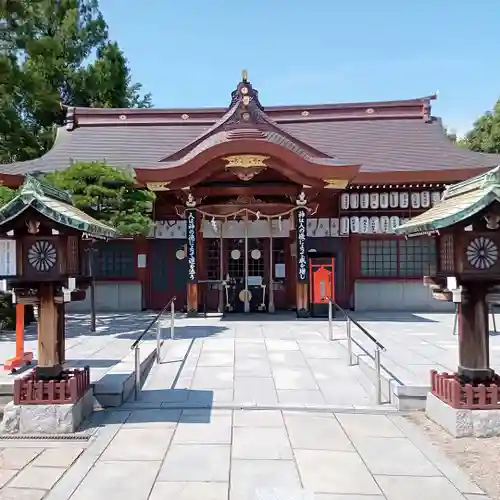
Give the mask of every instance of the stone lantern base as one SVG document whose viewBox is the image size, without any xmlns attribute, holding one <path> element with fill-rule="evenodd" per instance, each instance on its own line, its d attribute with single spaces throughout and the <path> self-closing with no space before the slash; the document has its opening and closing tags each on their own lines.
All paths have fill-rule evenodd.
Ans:
<svg viewBox="0 0 500 500">
<path fill-rule="evenodd" d="M 431 392 L 427 395 L 426 410 L 427 417 L 442 427 L 455 437 L 473 436 L 478 437 L 500 436 L 500 378 L 495 374 L 493 383 L 488 386 L 481 384 L 474 386 L 470 384 L 461 384 L 458 376 L 446 373 L 439 373 L 433 370 L 431 374 Z"/>
<path fill-rule="evenodd" d="M 14 400 L 6 405 L 0 429 L 3 433 L 40 434 L 60 434 L 76 432 L 83 421 L 92 413 L 94 404 L 93 390 L 90 385 L 90 378 L 89 367 L 83 369 L 65 370 L 59 380 L 37 380 L 34 372 L 16 380 L 14 386 Z"/>
</svg>

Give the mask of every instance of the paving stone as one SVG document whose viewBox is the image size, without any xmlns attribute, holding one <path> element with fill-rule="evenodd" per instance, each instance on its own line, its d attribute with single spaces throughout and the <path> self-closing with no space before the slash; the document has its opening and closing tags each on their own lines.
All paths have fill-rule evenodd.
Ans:
<svg viewBox="0 0 500 500">
<path fill-rule="evenodd" d="M 298 341 L 301 351 L 308 360 L 312 358 L 315 359 L 347 359 L 347 353 L 341 346 L 325 341 L 302 341 Z"/>
<path fill-rule="evenodd" d="M 228 483 L 218 482 L 157 482 L 154 487 L 152 492 L 148 500 L 228 500 Z"/>
<path fill-rule="evenodd" d="M 275 385 L 277 390 L 317 390 L 318 386 L 314 377 L 308 368 L 294 367 L 296 368 L 273 367 L 273 374 Z"/>
<path fill-rule="evenodd" d="M 469 495 L 465 495 L 465 498 L 468 500 L 490 500 L 488 496 L 487 495 L 471 494 Z"/>
<path fill-rule="evenodd" d="M 50 490 L 66 471 L 66 468 L 48 467 L 36 467 L 30 464 L 21 471 L 18 474 L 9 484 L 9 487 L 14 488 L 28 488 Z"/>
<path fill-rule="evenodd" d="M 180 418 L 180 422 L 185 423 L 185 422 L 196 423 L 208 423 L 212 421 L 215 417 L 219 422 L 223 420 L 229 425 L 231 425 L 232 419 L 232 410 L 204 408 L 201 409 L 187 409 L 183 410 Z"/>
<path fill-rule="evenodd" d="M 235 402 L 240 403 L 276 404 L 278 401 L 273 378 L 244 377 L 235 377 L 234 398 Z"/>
<path fill-rule="evenodd" d="M 299 351 L 299 346 L 295 340 L 277 340 L 267 339 L 265 342 L 268 351 Z"/>
<path fill-rule="evenodd" d="M 5 448 L 0 451 L 0 469 L 20 470 L 37 457 L 43 450 L 43 448 L 13 448 Z"/>
<path fill-rule="evenodd" d="M 108 462 L 98 461 L 81 483 L 71 497 L 71 500 L 112 500 L 116 499 L 139 500 L 148 500 L 149 495 L 160 466 L 160 462 L 150 461 L 134 461 Z"/>
<path fill-rule="evenodd" d="M 404 433 L 447 478 L 462 494 L 476 494 L 480 495 L 484 493 L 478 486 L 471 481 L 469 477 L 457 464 L 452 461 L 440 450 L 438 446 L 432 443 L 422 431 L 421 429 L 401 416 L 393 415 L 387 417 Z"/>
<path fill-rule="evenodd" d="M 229 474 L 230 446 L 218 445 L 172 445 L 167 454 L 159 474 L 158 481 L 175 481 L 180 482 L 189 481 L 206 482 L 214 481 L 229 482 Z"/>
<path fill-rule="evenodd" d="M 305 488 L 316 492 L 346 494 L 381 494 L 379 488 L 358 454 L 351 452 L 316 450 L 294 450 L 295 456 L 300 474 Z"/>
<path fill-rule="evenodd" d="M 248 358 L 244 357 L 243 359 L 238 357 L 236 360 L 235 369 L 235 376 L 238 377 L 245 377 L 243 376 L 252 377 L 272 377 L 271 365 L 265 357 L 267 353 L 263 352 L 262 357 L 256 358 Z"/>
<path fill-rule="evenodd" d="M 44 497 L 47 492 L 45 490 L 37 489 L 6 488 L 0 490 L 0 500 L 40 500 Z"/>
<path fill-rule="evenodd" d="M 280 488 L 289 491 L 294 491 L 301 492 L 302 488 L 295 463 L 291 460 L 232 460 L 230 500 L 261 500 L 256 495 L 256 491 L 268 488 Z"/>
<path fill-rule="evenodd" d="M 281 352 L 277 351 L 271 351 L 267 353 L 270 361 L 273 366 L 301 367 L 308 367 L 304 354 L 300 351 L 285 351 Z"/>
<path fill-rule="evenodd" d="M 102 455 L 101 459 L 104 461 L 125 461 L 130 460 L 134 461 L 151 460 L 162 460 L 169 445 L 174 429 L 165 428 L 161 430 L 155 429 L 134 429 L 122 428 L 116 435 Z"/>
<path fill-rule="evenodd" d="M 366 437 L 384 437 L 388 438 L 395 437 L 404 437 L 404 435 L 401 431 L 389 418 L 384 415 L 354 414 L 336 414 L 336 417 L 340 422 L 346 433 L 352 438 L 357 439 L 357 438 L 362 439 Z"/>
<path fill-rule="evenodd" d="M 277 390 L 278 395 L 278 399 L 280 403 L 286 404 L 297 405 L 299 406 L 304 405 L 325 405 L 326 403 L 324 396 L 320 390 L 281 390 Z"/>
<path fill-rule="evenodd" d="M 421 477 L 399 476 L 376 476 L 375 478 L 383 492 L 389 500 L 463 500 L 464 498 L 460 492 L 444 477 Z"/>
<path fill-rule="evenodd" d="M 223 351 L 219 352 L 215 351 L 207 351 L 203 352 L 198 360 L 197 367 L 230 367 L 234 365 L 234 356 L 232 351 Z"/>
<path fill-rule="evenodd" d="M 231 338 L 222 339 L 214 338 L 204 339 L 203 342 L 202 352 L 215 351 L 233 351 L 235 348 L 235 340 Z"/>
<path fill-rule="evenodd" d="M 234 410 L 234 427 L 283 427 L 284 423 L 281 411 L 275 410 Z"/>
<path fill-rule="evenodd" d="M 1 469 L 0 470 L 0 488 L 4 486 L 6 484 L 15 476 L 18 471 L 17 470 Z"/>
<path fill-rule="evenodd" d="M 209 423 L 180 423 L 175 432 L 172 442 L 174 444 L 231 444 L 231 422 L 223 417 L 213 417 Z"/>
<path fill-rule="evenodd" d="M 84 450 L 82 448 L 72 447 L 62 447 L 58 448 L 54 448 L 46 449 L 37 457 L 33 463 L 34 466 L 56 467 L 67 468 L 71 466 Z"/>
<path fill-rule="evenodd" d="M 314 496 L 314 500 L 386 500 L 385 496 L 379 495 L 345 495 L 341 494 L 339 495 L 335 494 L 321 493 L 316 493 Z"/>
<path fill-rule="evenodd" d="M 293 459 L 292 451 L 288 437 L 284 428 L 274 427 L 259 427 L 236 427 L 233 431 L 233 444 L 232 455 L 233 459 Z"/>
<path fill-rule="evenodd" d="M 442 476 L 441 472 L 435 467 L 409 439 L 403 438 L 383 438 L 365 437 L 355 443 L 356 449 L 372 474 L 390 475 L 421 476 Z"/>
<path fill-rule="evenodd" d="M 191 386 L 192 389 L 229 389 L 233 388 L 234 373 L 232 367 L 197 367 Z"/>
<path fill-rule="evenodd" d="M 234 392 L 233 387 L 229 389 L 212 389 L 208 391 L 206 390 L 190 390 L 187 401 L 192 404 L 201 404 L 209 406 L 214 402 L 220 403 L 229 402 L 233 402 L 233 396 Z"/>
<path fill-rule="evenodd" d="M 354 451 L 354 448 L 337 420 L 330 413 L 330 418 L 326 418 L 313 413 L 298 415 L 291 413 L 284 414 L 286 426 L 293 449 L 320 450 Z"/>
<path fill-rule="evenodd" d="M 127 420 L 124 424 L 124 428 L 142 428 L 153 429 L 172 428 L 176 426 L 181 414 L 181 410 L 146 409 L 144 410 L 137 410 L 132 412 Z"/>
</svg>

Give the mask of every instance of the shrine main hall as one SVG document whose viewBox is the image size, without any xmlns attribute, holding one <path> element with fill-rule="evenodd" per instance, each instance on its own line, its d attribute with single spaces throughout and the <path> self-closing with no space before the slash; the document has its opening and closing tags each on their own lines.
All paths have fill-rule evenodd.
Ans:
<svg viewBox="0 0 500 500">
<path fill-rule="evenodd" d="M 432 299 L 429 289 L 422 285 L 422 276 L 431 274 L 436 261 L 436 240 L 430 237 L 407 239 L 395 234 L 395 228 L 438 202 L 445 186 L 475 176 L 500 164 L 500 155 L 481 154 L 458 147 L 447 137 L 440 119 L 432 116 L 431 103 L 437 96 L 380 102 L 275 106 L 265 106 L 245 73 L 228 100 L 228 107 L 187 109 L 111 109 L 67 107 L 65 125 L 59 128 L 53 148 L 40 158 L 30 161 L 0 165 L 0 181 L 13 188 L 22 184 L 25 173 L 40 174 L 69 167 L 70 163 L 98 161 L 133 171 L 138 187 L 156 192 L 157 197 L 152 210 L 155 225 L 148 238 L 115 239 L 99 245 L 95 263 L 97 308 L 110 311 L 160 309 L 175 295 L 177 308 L 192 313 L 203 311 L 262 313 L 295 309 L 300 317 L 324 313 L 324 295 L 332 296 L 340 306 L 357 310 L 396 310 L 431 311 L 451 305 Z M 86 300 L 70 307 L 87 308 Z"/>
</svg>

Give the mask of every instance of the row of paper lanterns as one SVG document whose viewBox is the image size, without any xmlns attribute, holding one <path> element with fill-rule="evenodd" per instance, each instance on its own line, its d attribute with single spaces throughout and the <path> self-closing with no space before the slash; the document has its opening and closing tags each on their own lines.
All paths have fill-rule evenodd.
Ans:
<svg viewBox="0 0 500 500">
<path fill-rule="evenodd" d="M 417 192 L 386 192 L 380 193 L 376 192 L 370 193 L 364 192 L 360 193 L 356 192 L 341 194 L 341 210 L 358 209 L 374 209 L 401 208 L 405 209 L 411 207 L 413 209 L 428 208 L 440 201 L 442 194 L 440 191 L 426 191 Z"/>
<path fill-rule="evenodd" d="M 340 217 L 340 234 L 357 234 L 355 233 L 367 234 L 394 233 L 395 228 L 409 220 L 395 216 L 384 216 L 379 217 L 375 216 L 371 217 L 365 216 L 360 217 L 355 216 L 351 217 Z"/>
</svg>

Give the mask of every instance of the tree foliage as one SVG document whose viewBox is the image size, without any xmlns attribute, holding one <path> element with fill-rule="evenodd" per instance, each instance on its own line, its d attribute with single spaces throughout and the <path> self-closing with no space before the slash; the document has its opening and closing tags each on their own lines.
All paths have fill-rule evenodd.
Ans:
<svg viewBox="0 0 500 500">
<path fill-rule="evenodd" d="M 11 201 L 17 194 L 17 190 L 11 189 L 5 186 L 0 186 L 0 207 L 1 207 Z"/>
<path fill-rule="evenodd" d="M 468 132 L 461 142 L 463 146 L 474 151 L 500 154 L 500 100 L 498 100 L 495 105 L 492 111 L 488 111 L 475 122 L 472 129 Z"/>
<path fill-rule="evenodd" d="M 103 163 L 97 162 L 87 163 L 79 162 L 73 164 L 67 169 L 46 174 L 43 180 L 70 193 L 76 206 L 93 217 L 113 226 L 124 236 L 148 235 L 153 223 L 151 216 L 152 206 L 155 199 L 154 193 L 146 190 L 137 189 L 134 178 L 130 172 L 124 170 L 111 167 Z"/>
<path fill-rule="evenodd" d="M 63 105 L 117 107 L 151 107 L 151 96 L 141 94 L 141 85 L 132 83 L 130 71 L 126 58 L 117 44 L 108 38 L 107 26 L 99 9 L 98 0 L 0 0 L 0 162 L 20 161 L 40 156 L 52 146 L 55 126 L 63 124 L 64 116 Z"/>
</svg>

